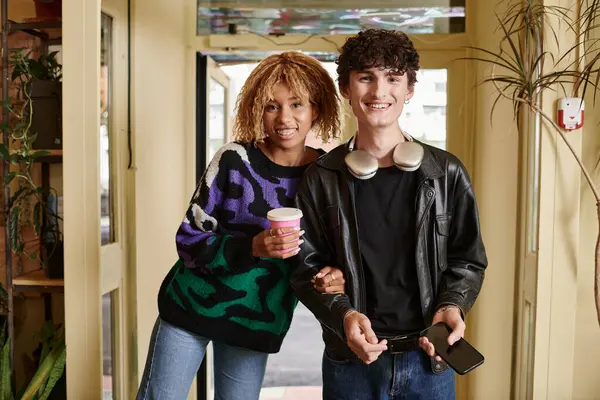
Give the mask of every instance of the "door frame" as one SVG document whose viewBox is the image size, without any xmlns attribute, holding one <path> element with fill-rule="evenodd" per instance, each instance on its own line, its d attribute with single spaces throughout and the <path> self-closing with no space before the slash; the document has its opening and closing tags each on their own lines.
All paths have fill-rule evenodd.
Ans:
<svg viewBox="0 0 600 400">
<path fill-rule="evenodd" d="M 67 352 L 66 358 L 67 398 L 86 398 L 92 393 L 100 394 L 102 390 L 101 284 L 100 211 L 100 142 L 99 137 L 100 115 L 100 22 L 101 0 L 64 0 L 62 9 L 63 39 L 63 144 L 64 234 L 65 255 L 64 262 L 66 340 Z M 84 301 L 88 299 L 98 299 L 92 302 Z"/>
<path fill-rule="evenodd" d="M 113 360 L 115 380 L 113 390 L 116 398 L 127 399 L 135 380 L 131 365 L 132 348 L 128 340 L 129 321 L 126 284 L 127 246 L 127 215 L 125 202 L 127 187 L 127 162 L 126 155 L 128 119 L 129 4 L 127 0 L 89 0 L 85 1 L 65 0 L 63 4 L 63 32 L 62 47 L 64 68 L 63 79 L 63 178 L 65 250 L 65 309 L 67 357 L 66 367 L 67 381 L 67 397 L 72 398 L 102 397 L 103 388 L 102 313 L 102 294 L 117 288 L 116 305 L 113 320 Z M 117 166 L 111 169 L 111 179 L 116 178 L 110 194 L 115 197 L 114 219 L 116 243 L 102 247 L 100 231 L 101 224 L 100 185 L 100 91 L 101 15 L 102 11 L 113 17 L 112 88 L 111 142 L 112 160 Z"/>
<path fill-rule="evenodd" d="M 215 61 L 209 56 L 196 52 L 195 57 L 195 80 L 196 96 L 194 104 L 194 113 L 196 121 L 195 138 L 195 168 L 196 172 L 194 186 L 200 181 L 209 162 L 210 162 L 208 141 L 210 133 L 210 87 L 209 80 L 212 79 L 225 88 L 224 96 L 225 142 L 228 141 L 230 125 L 229 104 L 229 79 L 226 73 L 220 69 Z M 214 396 L 212 373 L 212 369 L 208 366 L 212 365 L 212 345 L 209 345 L 197 375 L 196 395 L 198 400 L 206 400 Z M 207 112 L 196 112 L 203 109 Z"/>
</svg>

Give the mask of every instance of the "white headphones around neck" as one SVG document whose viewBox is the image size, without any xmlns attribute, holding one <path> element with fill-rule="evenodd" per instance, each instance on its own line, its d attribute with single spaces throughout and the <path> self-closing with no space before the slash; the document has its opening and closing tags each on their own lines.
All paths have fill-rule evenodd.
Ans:
<svg viewBox="0 0 600 400">
<path fill-rule="evenodd" d="M 345 157 L 345 162 L 351 175 L 358 179 L 365 180 L 372 178 L 376 173 L 379 167 L 378 159 L 364 150 L 354 150 L 356 135 L 350 141 L 348 146 L 349 152 Z M 397 144 L 394 149 L 393 154 L 393 159 L 395 166 L 401 170 L 409 172 L 417 170 L 420 166 L 424 156 L 424 149 L 420 144 L 414 141 L 412 137 L 404 132 L 402 132 L 406 140 Z"/>
</svg>

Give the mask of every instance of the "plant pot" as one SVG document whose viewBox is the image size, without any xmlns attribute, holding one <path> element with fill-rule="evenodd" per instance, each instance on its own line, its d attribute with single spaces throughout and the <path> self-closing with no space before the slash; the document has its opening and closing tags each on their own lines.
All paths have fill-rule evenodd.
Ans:
<svg viewBox="0 0 600 400">
<path fill-rule="evenodd" d="M 36 13 L 36 17 L 45 20 L 60 20 L 62 16 L 62 0 L 34 0 Z"/>
<path fill-rule="evenodd" d="M 43 248 L 43 259 L 45 266 L 44 270 L 45 274 L 48 279 L 64 279 L 64 244 L 61 240 L 57 242 L 50 242 L 44 243 Z"/>
<path fill-rule="evenodd" d="M 37 149 L 62 149 L 62 83 L 58 81 L 48 80 L 36 80 L 28 84 L 28 89 L 30 93 L 32 105 L 31 132 L 38 134 L 37 138 L 32 144 L 32 148 Z"/>
</svg>

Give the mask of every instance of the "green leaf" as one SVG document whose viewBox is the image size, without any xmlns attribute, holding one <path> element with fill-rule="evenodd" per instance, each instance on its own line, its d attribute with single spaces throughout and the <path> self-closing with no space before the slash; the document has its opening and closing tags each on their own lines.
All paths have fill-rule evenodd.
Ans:
<svg viewBox="0 0 600 400">
<path fill-rule="evenodd" d="M 54 364 L 50 373 L 45 389 L 42 394 L 39 400 L 47 400 L 52 390 L 58 381 L 62 376 L 65 370 L 66 360 L 66 349 L 63 344 L 62 350 L 58 358 Z"/>
<path fill-rule="evenodd" d="M 6 146 L 2 143 L 0 143 L 0 157 L 5 160 L 9 160 L 9 152 Z"/>
<path fill-rule="evenodd" d="M 16 176 L 16 172 L 15 171 L 11 171 L 5 176 L 4 183 L 5 185 L 9 185 L 15 177 Z"/>
<path fill-rule="evenodd" d="M 27 187 L 23 186 L 21 186 L 11 197 L 9 201 L 9 209 L 11 209 L 15 203 L 20 197 L 22 195 L 27 196 L 29 195 L 31 191 L 28 191 Z"/>
<path fill-rule="evenodd" d="M 41 226 L 40 222 L 41 218 L 41 202 L 39 201 L 35 204 L 33 212 L 34 228 L 36 235 L 39 236 L 40 234 Z"/>
<path fill-rule="evenodd" d="M 2 373 L 0 377 L 0 400 L 12 400 L 13 396 L 12 395 L 11 372 L 10 363 L 10 338 L 8 338 L 1 351 L 1 358 L 0 362 Z"/>
<path fill-rule="evenodd" d="M 48 399 L 47 398 L 55 384 L 64 372 L 64 365 L 66 358 L 66 348 L 65 349 L 64 339 L 61 344 L 55 347 L 41 363 L 36 373 L 29 383 L 21 399 L 30 399 L 38 393 L 42 385 L 46 385 L 45 390 L 41 398 Z"/>
<path fill-rule="evenodd" d="M 31 155 L 32 160 L 35 160 L 41 157 L 47 156 L 51 154 L 51 152 L 45 150 L 41 150 L 33 153 Z"/>
<path fill-rule="evenodd" d="M 12 250 L 15 251 L 18 249 L 18 235 L 20 227 L 19 225 L 20 219 L 20 207 L 16 206 L 10 213 L 9 231 L 10 237 L 10 241 Z"/>
<path fill-rule="evenodd" d="M 5 321 L 0 331 L 0 346 L 4 346 L 7 334 L 7 321 Z M 0 287 L 3 291 L 2 285 L 0 283 Z M 1 368 L 0 370 L 0 375 L 1 373 Z M 1 361 L 0 364 L 1 366 Z"/>
<path fill-rule="evenodd" d="M 29 137 L 27 141 L 30 143 L 32 143 L 36 141 L 38 136 L 38 135 L 37 131 L 36 133 L 29 134 Z"/>
</svg>

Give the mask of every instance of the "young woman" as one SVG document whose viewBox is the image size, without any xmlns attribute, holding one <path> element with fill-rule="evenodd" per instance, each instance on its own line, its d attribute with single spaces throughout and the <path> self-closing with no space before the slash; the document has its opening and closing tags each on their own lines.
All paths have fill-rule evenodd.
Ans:
<svg viewBox="0 0 600 400">
<path fill-rule="evenodd" d="M 159 314 L 151 339 L 147 361 L 137 399 L 185 399 L 204 356 L 207 344 L 213 342 L 214 354 L 215 399 L 246 400 L 258 399 L 264 375 L 268 353 L 278 352 L 290 324 L 297 301 L 289 285 L 289 268 L 285 260 L 296 255 L 302 243 L 302 230 L 290 228 L 270 229 L 266 213 L 273 208 L 292 206 L 298 183 L 305 169 L 324 152 L 305 146 L 307 134 L 312 130 L 325 141 L 337 136 L 339 129 L 339 102 L 334 82 L 317 60 L 299 53 L 290 52 L 271 56 L 259 64 L 249 77 L 239 95 L 234 130 L 234 142 L 223 146 L 210 163 L 196 190 L 176 237 L 179 259 L 164 280 L 158 296 Z M 344 292 L 344 280 L 340 270 L 327 266 L 316 275 L 315 284 L 319 292 Z"/>
</svg>

